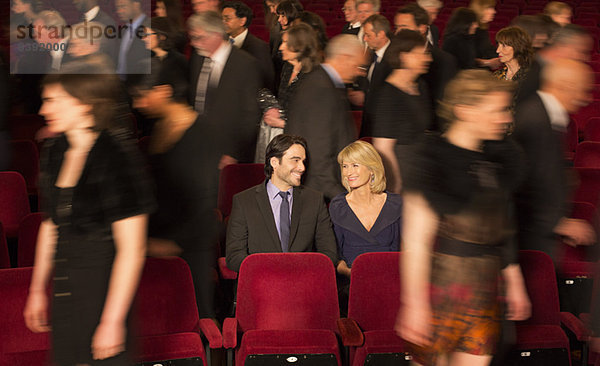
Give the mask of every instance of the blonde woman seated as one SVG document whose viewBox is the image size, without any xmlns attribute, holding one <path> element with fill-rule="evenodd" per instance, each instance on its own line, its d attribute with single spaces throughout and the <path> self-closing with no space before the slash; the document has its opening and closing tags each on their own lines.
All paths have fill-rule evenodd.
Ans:
<svg viewBox="0 0 600 366">
<path fill-rule="evenodd" d="M 337 267 L 337 273 L 350 277 L 353 260 L 361 254 L 369 252 L 398 251 L 400 238 L 401 223 L 402 200 L 400 195 L 385 192 L 386 186 L 385 173 L 381 158 L 371 144 L 361 141 L 355 141 L 343 149 L 338 155 L 338 160 L 341 170 L 342 182 L 348 192 L 338 195 L 331 201 L 329 209 L 338 246 L 339 260 Z"/>
</svg>

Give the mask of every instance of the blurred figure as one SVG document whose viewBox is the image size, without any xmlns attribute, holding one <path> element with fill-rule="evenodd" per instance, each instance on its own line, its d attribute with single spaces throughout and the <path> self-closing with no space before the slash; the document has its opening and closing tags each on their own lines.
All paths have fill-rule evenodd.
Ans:
<svg viewBox="0 0 600 366">
<path fill-rule="evenodd" d="M 444 89 L 447 84 L 455 75 L 457 71 L 456 61 L 453 56 L 439 48 L 433 46 L 427 39 L 426 48 L 431 54 L 432 60 L 427 72 L 422 78 L 428 83 L 431 104 L 435 110 L 438 106 L 437 101 L 442 99 Z M 429 17 L 427 12 L 416 3 L 409 3 L 398 10 L 394 18 L 396 29 L 396 35 L 401 29 L 406 29 L 416 31 L 426 37 L 429 32 Z M 437 120 L 433 129 L 437 129 L 440 124 Z"/>
<path fill-rule="evenodd" d="M 372 127 L 373 123 L 372 118 L 376 108 L 375 101 L 375 97 L 389 75 L 392 69 L 388 61 L 390 57 L 389 51 L 391 42 L 390 40 L 391 30 L 389 21 L 382 15 L 376 14 L 369 17 L 362 26 L 364 31 L 364 40 L 371 53 L 371 61 L 367 68 L 367 73 L 366 77 L 361 77 L 362 82 L 358 83 L 364 85 L 362 92 L 356 92 L 349 94 L 353 99 L 354 104 L 363 105 L 363 111 L 360 136 L 372 136 Z M 362 93 L 362 98 L 358 99 L 356 93 Z"/>
<path fill-rule="evenodd" d="M 535 94 L 540 87 L 540 76 L 545 66 L 563 58 L 583 62 L 589 61 L 591 52 L 593 48 L 593 39 L 585 29 L 577 25 L 569 24 L 556 31 L 551 44 L 536 53 L 536 57 L 532 63 L 527 75 L 521 84 L 521 87 L 517 102 L 518 103 L 522 102 Z"/>
<path fill-rule="evenodd" d="M 184 53 L 187 42 L 187 37 L 184 26 L 182 9 L 181 8 L 181 4 L 179 0 L 160 0 L 156 2 L 155 17 L 164 17 L 168 18 L 173 29 L 172 32 L 172 41 L 176 50 L 181 53 Z"/>
<path fill-rule="evenodd" d="M 370 143 L 358 140 L 345 147 L 338 155 L 337 160 L 340 166 L 342 182 L 347 191 L 335 197 L 331 202 L 329 210 L 337 243 L 339 260 L 337 264 L 338 282 L 338 291 L 340 299 L 340 307 L 343 311 L 347 311 L 347 305 L 352 264 L 355 258 L 364 253 L 375 252 L 398 251 L 400 242 L 402 202 L 401 195 L 386 192 L 386 181 L 384 167 L 380 156 Z"/>
<path fill-rule="evenodd" d="M 506 317 L 513 320 L 524 320 L 530 316 L 530 304 L 519 265 L 516 248 L 510 245 L 513 240 L 509 223 L 511 194 L 519 182 L 521 157 L 517 146 L 504 138 L 506 129 L 511 120 L 508 108 L 511 98 L 510 85 L 494 78 L 489 72 L 482 70 L 462 70 L 448 85 L 440 112 L 450 125 L 443 135 L 430 135 L 417 146 L 409 174 L 405 174 L 402 243 L 403 254 L 400 265 L 403 293 L 395 330 L 408 343 L 408 349 L 416 362 L 426 365 L 488 365 L 499 335 L 502 313 L 498 276 L 502 274 L 506 291 Z"/>
<path fill-rule="evenodd" d="M 121 33 L 120 41 L 117 64 L 117 73 L 123 81 L 127 81 L 130 74 L 141 74 L 150 73 L 149 69 L 140 68 L 140 61 L 150 59 L 150 51 L 146 49 L 144 42 L 138 35 L 142 33 L 139 28 L 143 27 L 143 23 L 147 17 L 143 12 L 141 0 L 115 0 L 115 6 L 117 14 L 120 20 L 129 26 Z"/>
<path fill-rule="evenodd" d="M 103 24 L 93 21 L 91 22 L 84 22 L 73 25 L 67 53 L 74 59 L 79 59 L 84 57 L 88 57 L 101 54 L 108 58 L 107 55 L 101 52 L 103 40 L 103 37 L 96 32 L 103 29 Z M 108 62 L 107 67 L 111 64 L 111 60 L 106 59 Z M 112 67 L 114 70 L 114 63 Z"/>
<path fill-rule="evenodd" d="M 90 23 L 92 22 L 99 23 L 104 27 L 114 27 L 113 29 L 117 30 L 117 23 L 111 16 L 102 10 L 98 4 L 98 0 L 73 0 L 73 3 L 77 9 L 82 15 L 81 21 L 84 23 Z M 102 40 L 101 52 L 105 54 L 110 58 L 112 63 L 115 65 L 117 64 L 118 48 L 118 42 L 117 37 L 112 38 L 104 36 Z M 91 37 L 89 36 L 83 35 L 78 37 Z M 110 33 L 103 33 L 101 35 L 107 35 Z"/>
<path fill-rule="evenodd" d="M 215 252 L 215 232 L 216 222 L 213 210 L 217 188 L 216 167 L 219 158 L 213 145 L 214 141 L 206 136 L 214 136 L 213 126 L 192 109 L 187 102 L 188 88 L 187 74 L 182 73 L 181 65 L 173 64 L 167 59 L 161 60 L 154 58 L 151 75 L 143 75 L 140 81 L 135 83 L 132 93 L 135 107 L 149 117 L 158 119 L 153 129 L 148 149 L 150 165 L 155 184 L 158 209 L 150 218 L 148 252 L 151 256 L 165 256 L 180 255 L 189 265 L 193 279 L 199 316 L 215 318 L 214 299 L 214 280 L 213 276 Z"/>
<path fill-rule="evenodd" d="M 265 181 L 233 196 L 233 205 L 227 230 L 226 249 L 226 261 L 229 269 L 238 272 L 244 259 L 253 253 L 294 252 L 319 252 L 330 258 L 334 265 L 337 261 L 336 244 L 327 209 L 322 194 L 301 184 L 301 178 L 305 171 L 307 142 L 302 137 L 283 134 L 275 137 L 269 144 L 265 152 Z"/>
<path fill-rule="evenodd" d="M 282 0 L 277 6 L 276 12 L 278 25 L 277 24 L 278 29 L 270 40 L 271 52 L 271 56 L 275 70 L 276 77 L 280 76 L 284 64 L 280 50 L 281 40 L 281 32 L 294 24 L 298 23 L 304 9 L 301 3 L 297 0 Z M 277 78 L 276 78 L 276 86 L 281 81 Z"/>
<path fill-rule="evenodd" d="M 173 73 L 178 74 L 178 79 L 185 79 L 189 72 L 186 57 L 177 51 L 175 44 L 175 31 L 172 24 L 168 18 L 164 17 L 153 17 L 150 22 L 145 22 L 144 33 L 142 38 L 145 43 L 147 49 L 152 51 L 152 57 L 157 59 L 162 63 L 173 69 Z"/>
<path fill-rule="evenodd" d="M 425 39 L 418 32 L 407 30 L 401 30 L 394 38 L 389 48 L 388 63 L 393 70 L 387 78 L 375 96 L 374 108 L 370 117 L 373 122 L 371 133 L 375 149 L 381 154 L 386 170 L 386 175 L 389 191 L 395 193 L 401 193 L 405 165 L 410 159 L 410 153 L 413 144 L 423 137 L 424 131 L 430 127 L 432 119 L 430 104 L 426 84 L 418 78 L 426 72 L 432 56 L 425 49 Z"/>
<path fill-rule="evenodd" d="M 266 147 L 273 138 L 283 132 L 288 116 L 289 106 L 300 80 L 320 64 L 322 59 L 315 31 L 308 25 L 304 23 L 298 23 L 282 33 L 282 41 L 280 49 L 284 63 L 281 76 L 281 82 L 279 86 L 277 99 L 267 91 L 262 90 L 259 99 L 263 113 L 263 122 L 261 126 L 257 143 L 255 162 L 260 163 L 264 162 L 264 155 Z"/>
<path fill-rule="evenodd" d="M 342 11 L 344 14 L 345 21 L 347 22 L 342 29 L 341 34 L 350 34 L 357 35 L 360 30 L 361 23 L 358 19 L 358 13 L 356 9 L 356 4 L 355 0 L 347 0 L 342 7 Z"/>
<path fill-rule="evenodd" d="M 253 19 L 253 14 L 251 9 L 245 4 L 239 1 L 229 1 L 223 4 L 222 12 L 222 16 L 226 31 L 229 36 L 230 41 L 234 46 L 247 52 L 257 60 L 261 69 L 262 79 L 262 87 L 274 90 L 274 69 L 270 54 L 269 46 L 265 42 L 251 34 L 248 29 Z"/>
<path fill-rule="evenodd" d="M 363 47 L 353 35 L 340 35 L 330 40 L 327 47 L 325 63 L 316 68 L 306 76 L 298 86 L 290 102 L 288 123 L 285 128 L 286 133 L 298 135 L 305 137 L 308 145 L 308 158 L 310 162 L 310 167 L 305 179 L 306 186 L 323 192 L 325 198 L 329 201 L 343 190 L 335 161 L 338 152 L 356 138 L 356 133 L 349 109 L 349 103 L 346 96 L 345 83 L 352 83 L 361 72 L 359 66 L 364 64 Z"/>
<path fill-rule="evenodd" d="M 572 10 L 570 6 L 564 2 L 556 1 L 550 1 L 544 8 L 544 14 L 548 16 L 556 23 L 563 27 L 566 25 L 571 23 L 572 14 Z"/>
<path fill-rule="evenodd" d="M 477 68 L 477 46 L 475 40 L 475 33 L 478 26 L 477 15 L 473 10 L 467 8 L 459 7 L 454 10 L 445 29 L 443 45 L 443 50 L 451 54 L 456 58 L 458 69 L 470 69 Z"/>
<path fill-rule="evenodd" d="M 566 218 L 570 208 L 566 205 L 570 195 L 567 187 L 566 166 L 563 155 L 563 141 L 569 122 L 569 113 L 574 113 L 592 100 L 591 92 L 593 85 L 593 73 L 587 65 L 577 61 L 562 59 L 549 64 L 542 70 L 542 84 L 540 90 L 516 107 L 514 138 L 524 148 L 529 166 L 527 178 L 518 193 L 516 201 L 517 215 L 519 227 L 519 249 L 530 249 L 543 251 L 556 259 L 557 235 L 562 236 L 567 244 L 575 246 L 592 244 L 595 240 L 595 233 L 586 221 Z"/>
<path fill-rule="evenodd" d="M 316 34 L 318 42 L 319 48 L 324 57 L 324 51 L 327 45 L 328 40 L 325 23 L 323 19 L 317 14 L 309 11 L 303 11 L 300 17 L 300 21 L 312 27 Z"/>
<path fill-rule="evenodd" d="M 359 40 L 362 44 L 365 44 L 364 35 L 364 29 L 362 26 L 371 15 L 379 14 L 380 8 L 380 0 L 356 0 L 356 4 L 357 18 L 361 25 L 360 31 L 356 34 Z"/>
<path fill-rule="evenodd" d="M 427 40 L 431 47 L 438 48 L 438 45 L 440 36 L 438 27 L 434 24 L 433 24 L 436 19 L 443 4 L 440 0 L 417 0 L 417 4 L 426 11 L 429 17 L 428 28 L 426 36 Z"/>
<path fill-rule="evenodd" d="M 491 42 L 488 30 L 490 24 L 493 20 L 496 13 L 495 7 L 496 3 L 495 0 L 471 0 L 469 7 L 471 9 L 477 14 L 478 26 L 475 32 L 475 42 L 477 54 L 476 60 L 479 65 L 494 70 L 501 66 L 496 52 L 496 48 Z"/>
<path fill-rule="evenodd" d="M 192 0 L 191 2 L 192 8 L 195 14 L 201 14 L 202 12 L 211 11 L 219 13 L 220 11 L 219 6 L 220 0 Z"/>
<path fill-rule="evenodd" d="M 119 83 L 115 74 L 102 74 L 104 70 L 96 64 L 78 63 L 65 68 L 64 73 L 50 75 L 44 80 L 43 105 L 40 111 L 52 132 L 60 135 L 46 143 L 41 166 L 42 211 L 48 215 L 39 230 L 35 262 L 29 294 L 24 310 L 25 324 L 34 332 L 52 331 L 52 357 L 56 365 L 97 364 L 127 365 L 134 361 L 129 353 L 131 344 L 127 339 L 133 332 L 128 330 L 127 319 L 145 261 L 147 217 L 154 207 L 151 190 L 136 145 L 123 130 L 112 128 L 114 99 Z M 53 274 L 52 319 L 47 320 L 48 301 L 45 288 Z"/>
<path fill-rule="evenodd" d="M 511 26 L 519 27 L 527 33 L 531 39 L 533 48 L 536 52 L 546 46 L 550 39 L 549 34 L 554 32 L 549 29 L 550 27 L 543 21 L 539 15 L 521 15 L 516 17 L 515 17 L 511 23 Z"/>
<path fill-rule="evenodd" d="M 226 165 L 237 163 L 248 163 L 253 161 L 255 152 L 259 124 L 261 115 L 257 98 L 261 83 L 261 75 L 260 68 L 255 58 L 227 42 L 225 28 L 220 14 L 212 12 L 191 15 L 188 19 L 188 25 L 191 43 L 195 50 L 190 57 L 190 87 L 189 102 L 199 114 L 206 116 L 209 123 L 220 128 L 214 128 L 215 134 L 214 139 L 219 143 L 215 145 L 222 157 L 218 168 L 222 169 Z"/>
</svg>

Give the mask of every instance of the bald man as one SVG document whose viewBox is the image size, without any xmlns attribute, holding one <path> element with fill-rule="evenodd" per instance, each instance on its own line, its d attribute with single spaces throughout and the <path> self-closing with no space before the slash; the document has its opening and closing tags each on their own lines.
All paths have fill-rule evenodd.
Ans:
<svg viewBox="0 0 600 366">
<path fill-rule="evenodd" d="M 569 113 L 574 113 L 591 101 L 591 95 L 593 75 L 591 68 L 582 62 L 561 58 L 546 66 L 541 75 L 541 88 L 532 96 L 518 106 L 516 111 L 514 137 L 525 150 L 527 159 L 527 176 L 516 198 L 519 245 L 520 249 L 542 250 L 555 258 L 557 238 L 562 236 L 566 243 L 575 246 L 595 243 L 595 233 L 586 221 L 567 218 L 570 210 L 567 203 L 569 194 L 566 181 L 563 143 L 569 122 Z"/>
</svg>

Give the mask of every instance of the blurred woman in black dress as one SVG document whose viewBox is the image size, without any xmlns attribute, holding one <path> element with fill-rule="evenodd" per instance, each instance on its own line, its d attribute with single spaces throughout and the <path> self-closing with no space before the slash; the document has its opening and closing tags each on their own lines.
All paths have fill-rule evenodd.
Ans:
<svg viewBox="0 0 600 366">
<path fill-rule="evenodd" d="M 49 129 L 59 136 L 47 140 L 42 156 L 40 180 L 42 208 L 47 216 L 39 228 L 35 262 L 29 294 L 24 313 L 26 325 L 34 332 L 52 331 L 52 354 L 55 365 L 130 365 L 127 319 L 144 263 L 148 214 L 154 207 L 151 191 L 137 147 L 124 129 L 113 127 L 114 107 L 119 81 L 115 74 L 110 74 L 98 64 L 81 62 L 65 66 L 62 74 L 51 74 L 44 79 L 43 103 L 40 113 L 46 120 Z M 46 286 L 53 274 L 52 318 L 49 323 L 46 317 L 47 309 Z"/>
<path fill-rule="evenodd" d="M 181 7 L 181 2 L 178 0 L 157 0 L 155 12 L 156 17 L 165 17 L 169 20 L 172 30 L 172 42 L 176 50 L 181 53 L 185 53 L 185 47 L 188 42 L 183 21 L 183 15 Z"/>
<path fill-rule="evenodd" d="M 451 54 L 456 58 L 458 69 L 470 69 L 478 67 L 476 60 L 477 56 L 477 48 L 475 38 L 475 33 L 478 27 L 477 16 L 473 10 L 463 7 L 459 7 L 454 10 L 449 20 L 444 32 L 443 46 L 443 50 Z"/>
<path fill-rule="evenodd" d="M 215 318 L 214 299 L 214 263 L 216 263 L 215 239 L 216 218 L 212 209 L 216 207 L 218 160 L 217 149 L 212 145 L 215 132 L 211 129 L 213 125 L 201 118 L 187 103 L 188 83 L 186 74 L 166 63 L 153 59 L 151 75 L 144 75 L 132 90 L 134 106 L 147 116 L 158 119 L 151 135 L 148 149 L 151 172 L 155 182 L 158 211 L 150 217 L 149 236 L 149 254 L 157 256 L 180 255 L 188 264 L 191 270 L 196 293 L 196 298 L 200 317 Z"/>
<path fill-rule="evenodd" d="M 496 3 L 495 0 L 471 0 L 469 7 L 471 9 L 476 13 L 478 21 L 478 26 L 475 32 L 475 42 L 477 54 L 477 58 L 476 60 L 479 66 L 494 70 L 501 66 L 494 46 L 491 41 L 488 29 L 490 24 L 493 20 L 496 13 L 495 7 Z"/>
<path fill-rule="evenodd" d="M 373 122 L 372 130 L 373 146 L 381 154 L 385 167 L 388 190 L 393 193 L 401 193 L 401 176 L 405 162 L 409 159 L 410 146 L 418 140 L 430 126 L 433 118 L 426 85 L 419 77 L 427 72 L 432 57 L 426 50 L 424 37 L 417 32 L 408 30 L 400 30 L 393 39 L 386 54 L 390 56 L 387 61 L 393 70 L 375 97 L 376 108 L 374 114 L 371 118 Z"/>
</svg>

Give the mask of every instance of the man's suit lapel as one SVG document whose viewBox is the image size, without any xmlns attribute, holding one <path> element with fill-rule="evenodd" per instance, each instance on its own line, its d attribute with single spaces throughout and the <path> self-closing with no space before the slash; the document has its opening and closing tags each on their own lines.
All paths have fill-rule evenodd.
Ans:
<svg viewBox="0 0 600 366">
<path fill-rule="evenodd" d="M 294 187 L 293 192 L 293 201 L 292 210 L 290 231 L 289 250 L 291 253 L 294 244 L 294 240 L 297 233 L 300 219 L 302 211 L 302 202 L 303 204 L 302 195 L 302 189 L 299 185 L 298 187 Z"/>
<path fill-rule="evenodd" d="M 281 244 L 275 223 L 275 221 L 269 200 L 267 194 L 265 183 L 256 188 L 255 195 L 258 206 L 260 211 L 262 215 L 268 231 L 271 237 L 271 242 L 273 246 L 273 252 L 282 252 Z M 293 221 L 293 215 L 292 218 Z M 290 241 L 291 244 L 291 238 Z"/>
</svg>

